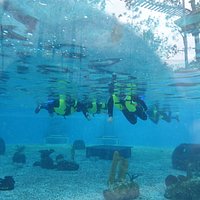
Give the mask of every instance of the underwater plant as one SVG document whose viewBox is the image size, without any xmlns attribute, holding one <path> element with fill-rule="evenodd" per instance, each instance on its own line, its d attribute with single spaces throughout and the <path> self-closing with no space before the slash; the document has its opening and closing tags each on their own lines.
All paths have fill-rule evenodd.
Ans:
<svg viewBox="0 0 200 200">
<path fill-rule="evenodd" d="M 0 178 L 0 191 L 11 190 L 15 189 L 14 188 L 15 181 L 14 180 L 12 176 L 5 176 L 4 178 Z"/>
<path fill-rule="evenodd" d="M 189 177 L 187 172 L 187 176 L 180 175 L 176 176 L 172 175 L 168 175 L 165 180 L 166 189 L 164 195 L 165 198 L 173 200 L 199 200 L 200 198 L 200 189 L 199 191 L 200 185 L 200 181 L 199 176 L 191 176 L 191 173 L 189 173 Z"/>
<path fill-rule="evenodd" d="M 75 161 L 74 163 L 74 159 L 73 161 L 69 161 L 65 160 L 63 155 L 61 154 L 60 154 L 56 156 L 56 163 L 55 168 L 60 171 L 67 171 L 65 170 L 70 171 L 75 171 L 79 169 L 79 163 L 78 165 Z"/>
<path fill-rule="evenodd" d="M 134 179 L 135 179 L 142 175 L 143 174 L 136 173 L 138 174 L 134 174 L 126 173 L 131 183 Z"/>
<path fill-rule="evenodd" d="M 121 156 L 120 155 L 118 151 L 115 151 L 113 155 L 113 158 L 110 172 L 108 180 L 108 186 L 109 188 L 103 191 L 103 193 L 105 200 L 129 200 L 136 199 L 139 195 L 139 185 L 132 180 L 136 177 L 132 176 L 129 177 L 131 177 L 130 180 L 127 180 L 126 177 L 128 169 L 128 160 Z"/>
<path fill-rule="evenodd" d="M 64 159 L 64 155 L 60 154 L 57 155 L 55 161 L 49 156 L 54 152 L 56 152 L 52 149 L 49 150 L 40 150 L 41 157 L 40 161 L 38 161 L 34 162 L 33 166 L 40 166 L 41 168 L 48 169 L 55 169 L 61 171 L 74 171 L 79 169 L 79 164 L 73 161 L 68 161 Z"/>
<path fill-rule="evenodd" d="M 55 151 L 52 149 L 48 150 L 41 150 L 39 151 L 41 159 L 39 160 L 41 161 L 38 161 L 34 162 L 33 166 L 39 166 L 45 169 L 54 169 L 55 167 L 54 162 L 52 158 L 49 156 Z"/>
</svg>

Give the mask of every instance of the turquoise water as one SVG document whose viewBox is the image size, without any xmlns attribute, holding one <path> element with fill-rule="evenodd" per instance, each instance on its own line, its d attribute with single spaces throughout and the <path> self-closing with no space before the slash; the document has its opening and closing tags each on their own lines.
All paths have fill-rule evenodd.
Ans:
<svg viewBox="0 0 200 200">
<path fill-rule="evenodd" d="M 118 23 L 116 18 L 110 16 L 94 8 L 93 4 L 87 4 L 83 2 L 69 1 L 63 1 L 59 3 L 42 1 L 24 1 L 20 5 L 15 1 L 11 1 L 7 9 L 1 10 L 2 35 L 1 40 L 1 89 L 0 93 L 1 107 L 1 134 L 8 143 L 42 143 L 46 134 L 52 129 L 60 131 L 69 138 L 70 142 L 77 138 L 83 139 L 89 144 L 97 143 L 97 137 L 103 135 L 115 135 L 120 138 L 120 143 L 132 145 L 173 146 L 183 142 L 198 142 L 198 111 L 199 85 L 198 80 L 199 70 L 182 70 L 178 72 L 172 70 L 152 49 L 129 25 Z M 179 115 L 180 120 L 178 124 L 175 119 L 170 123 L 161 120 L 157 126 L 149 120 L 143 121 L 139 119 L 137 124 L 133 126 L 124 118 L 121 112 L 115 109 L 113 123 L 107 123 L 107 114 L 96 115 L 91 121 L 87 121 L 80 112 L 65 118 L 58 116 L 50 117 L 47 112 L 43 110 L 37 116 L 34 112 L 35 107 L 48 99 L 57 97 L 61 94 L 71 95 L 75 99 L 81 100 L 86 97 L 92 100 L 96 99 L 107 103 L 110 94 L 108 86 L 112 81 L 112 73 L 116 73 L 115 91 L 126 93 L 132 92 L 141 96 L 149 107 L 158 102 L 160 107 L 167 110 L 171 110 L 172 114 Z"/>
<path fill-rule="evenodd" d="M 200 129 L 199 122 L 199 68 L 184 68 L 184 56 L 178 61 L 178 65 L 181 69 L 175 70 L 140 36 L 137 29 L 128 24 L 121 23 L 112 14 L 108 14 L 103 10 L 96 9 L 98 4 L 94 1 L 87 4 L 85 1 L 65 0 L 56 1 L 52 0 L 24 0 L 19 2 L 15 0 L 5 1 L 0 2 L 0 24 L 1 28 L 0 43 L 0 136 L 4 139 L 6 144 L 21 144 L 25 145 L 34 144 L 45 145 L 47 141 L 47 136 L 56 135 L 64 139 L 67 145 L 71 145 L 74 141 L 80 139 L 85 141 L 86 146 L 98 144 L 114 144 L 115 140 L 102 140 L 102 137 L 112 137 L 117 139 L 119 145 L 132 146 L 143 146 L 165 148 L 173 148 L 182 143 L 200 143 L 199 133 Z M 113 81 L 113 76 L 117 76 L 114 83 L 116 93 L 130 94 L 130 92 L 136 94 L 143 99 L 149 109 L 153 104 L 158 104 L 165 111 L 171 111 L 173 116 L 178 116 L 179 120 L 174 119 L 169 123 L 160 119 L 157 125 L 148 118 L 144 121 L 138 118 L 136 125 L 129 123 L 120 110 L 114 108 L 113 122 L 109 122 L 107 113 L 95 114 L 89 122 L 80 111 L 65 117 L 57 115 L 51 116 L 47 111 L 42 109 L 37 115 L 34 111 L 37 105 L 53 98 L 58 98 L 60 93 L 82 102 L 86 98 L 92 101 L 96 100 L 107 103 L 110 96 L 109 86 Z"/>
</svg>

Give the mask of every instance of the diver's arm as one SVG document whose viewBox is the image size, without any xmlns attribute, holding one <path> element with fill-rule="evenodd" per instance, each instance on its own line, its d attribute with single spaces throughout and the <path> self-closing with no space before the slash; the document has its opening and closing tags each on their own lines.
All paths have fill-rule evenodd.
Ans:
<svg viewBox="0 0 200 200">
<path fill-rule="evenodd" d="M 150 120 L 156 124 L 158 123 L 159 119 L 159 115 L 157 112 L 155 115 L 152 109 L 148 109 L 150 110 L 147 110 L 147 114 Z"/>
<path fill-rule="evenodd" d="M 87 120 L 90 120 L 91 118 L 87 110 L 82 110 L 83 115 L 84 115 Z"/>
<path fill-rule="evenodd" d="M 53 114 L 54 110 L 54 107 L 59 107 L 59 100 L 48 100 L 47 102 L 39 104 L 36 108 L 35 111 L 36 114 L 40 112 L 41 109 L 43 109 L 47 110 L 49 114 Z"/>
<path fill-rule="evenodd" d="M 90 120 L 90 116 L 88 111 L 86 107 L 83 103 L 78 102 L 77 105 L 77 112 L 82 112 L 86 119 L 89 120 Z"/>
<path fill-rule="evenodd" d="M 144 101 L 140 99 L 139 102 L 143 108 L 145 112 L 148 108 Z"/>
<path fill-rule="evenodd" d="M 133 99 L 136 103 L 140 104 L 144 110 L 145 111 L 147 111 L 148 107 L 147 109 L 147 106 L 143 100 L 138 96 L 134 96 Z"/>
<path fill-rule="evenodd" d="M 59 107 L 59 99 L 55 99 L 57 100 L 48 100 L 47 104 L 46 102 L 45 105 L 46 103 L 46 108 L 45 108 L 48 112 L 48 113 L 52 115 L 54 113 L 54 109 L 55 107 Z"/>
</svg>

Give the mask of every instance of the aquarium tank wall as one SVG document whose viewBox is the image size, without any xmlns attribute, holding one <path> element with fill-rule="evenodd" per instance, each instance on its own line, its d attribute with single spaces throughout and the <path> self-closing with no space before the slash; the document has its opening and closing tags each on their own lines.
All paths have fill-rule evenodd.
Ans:
<svg viewBox="0 0 200 200">
<path fill-rule="evenodd" d="M 200 145 L 199 91 L 200 59 L 200 0 L 194 0 L 150 0 L 20 0 L 0 0 L 0 141 L 0 192 L 3 200 L 33 199 L 86 200 L 130 200 L 134 199 L 151 200 L 161 200 L 165 199 L 180 200 L 199 200 Z"/>
</svg>

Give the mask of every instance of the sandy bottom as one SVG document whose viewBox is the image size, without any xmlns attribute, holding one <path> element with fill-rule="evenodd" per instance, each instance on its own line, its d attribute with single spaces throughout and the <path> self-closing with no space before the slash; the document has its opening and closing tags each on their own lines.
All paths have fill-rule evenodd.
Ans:
<svg viewBox="0 0 200 200">
<path fill-rule="evenodd" d="M 6 154 L 4 156 L 0 156 L 0 177 L 2 178 L 8 175 L 12 175 L 15 181 L 15 189 L 11 191 L 0 191 L 0 199 L 5 200 L 103 200 L 103 190 L 107 188 L 107 184 L 108 176 L 111 164 L 111 161 L 100 160 L 97 158 L 86 158 L 85 151 L 78 151 L 75 158 L 76 162 L 80 165 L 80 169 L 77 171 L 62 171 L 42 169 L 42 168 L 32 166 L 34 162 L 40 160 L 40 155 L 37 150 L 54 148 L 55 152 L 50 156 L 53 158 L 60 153 L 64 154 L 66 160 L 70 158 L 70 152 L 69 147 L 57 145 L 50 146 L 48 145 L 39 146 L 38 144 L 33 146 L 26 146 L 25 152 L 27 159 L 27 163 L 23 167 L 12 163 L 12 156 L 15 152 L 16 146 L 8 146 Z M 172 149 L 164 149 L 141 147 L 132 147 L 132 157 L 129 161 L 129 170 L 130 174 L 138 173 L 141 174 L 135 181 L 140 185 L 140 197 L 137 199 L 144 200 L 163 200 L 164 196 L 165 186 L 164 181 L 166 176 L 170 174 L 182 174 L 182 172 L 172 169 L 171 162 L 171 157 Z"/>
</svg>

